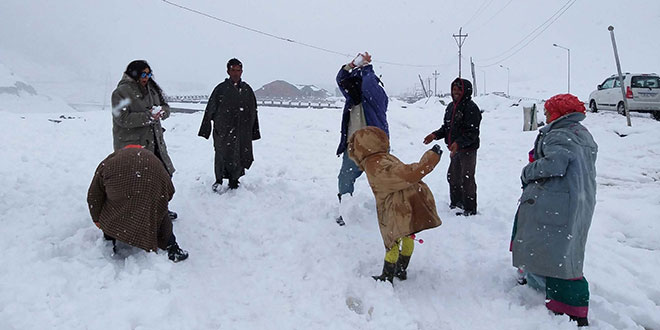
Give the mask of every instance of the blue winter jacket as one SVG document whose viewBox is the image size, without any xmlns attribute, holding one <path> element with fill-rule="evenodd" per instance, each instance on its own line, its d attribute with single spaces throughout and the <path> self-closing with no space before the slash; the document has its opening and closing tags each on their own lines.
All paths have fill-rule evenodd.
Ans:
<svg viewBox="0 0 660 330">
<path fill-rule="evenodd" d="M 336 81 L 340 88 L 339 88 L 346 99 L 342 117 L 340 142 L 336 154 L 340 155 L 346 150 L 348 137 L 347 134 L 351 108 L 354 104 L 347 92 L 342 88 L 340 82 L 345 79 L 351 76 L 361 76 L 362 80 L 361 88 L 362 94 L 362 105 L 367 126 L 375 126 L 380 128 L 389 136 L 389 131 L 386 114 L 388 103 L 388 97 L 385 91 L 379 84 L 379 80 L 375 74 L 372 65 L 368 65 L 361 68 L 356 68 L 349 72 L 341 68 L 337 74 Z"/>
<path fill-rule="evenodd" d="M 516 217 L 512 243 L 513 265 L 535 274 L 562 279 L 573 279 L 583 276 L 583 265 L 586 241 L 596 203 L 596 170 L 595 165 L 598 147 L 589 131 L 579 123 L 586 117 L 581 113 L 570 113 L 541 128 L 534 147 L 534 161 L 523 168 L 521 179 L 524 187 Z"/>
</svg>

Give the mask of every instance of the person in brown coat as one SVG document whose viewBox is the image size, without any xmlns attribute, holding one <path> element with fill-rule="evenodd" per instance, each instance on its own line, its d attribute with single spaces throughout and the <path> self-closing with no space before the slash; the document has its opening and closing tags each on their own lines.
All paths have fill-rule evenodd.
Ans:
<svg viewBox="0 0 660 330">
<path fill-rule="evenodd" d="M 349 157 L 367 174 L 367 178 L 376 200 L 379 225 L 386 252 L 385 260 L 382 274 L 373 278 L 377 280 L 392 282 L 394 275 L 401 280 L 407 279 L 407 269 L 414 247 L 414 239 L 410 236 L 421 231 L 439 226 L 442 222 L 437 213 L 434 198 L 430 189 L 421 179 L 433 170 L 439 161 L 442 153 L 440 146 L 436 145 L 424 154 L 418 163 L 405 164 L 389 153 L 389 139 L 385 132 L 377 127 L 369 126 L 356 131 L 349 139 Z"/>
<path fill-rule="evenodd" d="M 157 251 L 158 248 L 167 250 L 169 259 L 175 262 L 185 260 L 188 256 L 187 252 L 179 248 L 172 230 L 172 222 L 168 215 L 168 204 L 175 191 L 169 173 L 155 154 L 139 145 L 129 145 L 114 152 L 107 157 L 98 165 L 88 191 L 87 200 L 91 217 L 95 225 L 102 230 L 106 239 L 119 240 L 127 244 L 149 251 Z"/>
</svg>

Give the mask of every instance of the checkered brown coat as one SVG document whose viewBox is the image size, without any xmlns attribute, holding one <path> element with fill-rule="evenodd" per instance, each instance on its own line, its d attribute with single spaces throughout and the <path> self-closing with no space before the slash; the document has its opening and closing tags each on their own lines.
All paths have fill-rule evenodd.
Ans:
<svg viewBox="0 0 660 330">
<path fill-rule="evenodd" d="M 94 222 L 98 222 L 103 232 L 112 237 L 128 244 L 150 251 L 155 251 L 158 247 L 164 249 L 171 234 L 171 225 L 170 221 L 164 221 L 167 216 L 168 204 L 175 191 L 169 174 L 159 159 L 151 152 L 145 149 L 135 148 L 124 148 L 111 154 L 99 164 L 89 188 L 87 199 L 91 216 Z M 159 229 L 164 232 L 159 233 Z"/>
</svg>

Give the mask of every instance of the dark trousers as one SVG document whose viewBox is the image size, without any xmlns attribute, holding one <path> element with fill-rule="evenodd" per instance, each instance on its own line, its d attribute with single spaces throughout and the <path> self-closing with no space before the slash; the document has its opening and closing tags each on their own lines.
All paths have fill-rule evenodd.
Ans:
<svg viewBox="0 0 660 330">
<path fill-rule="evenodd" d="M 447 175 L 447 179 L 450 187 L 450 202 L 452 206 L 457 206 L 461 207 L 468 212 L 476 212 L 477 208 L 477 188 L 475 180 L 475 174 L 477 154 L 477 150 L 470 150 L 468 151 L 459 151 L 455 153 L 451 160 Z"/>
<path fill-rule="evenodd" d="M 244 167 L 243 169 L 242 165 L 235 161 L 229 161 L 224 157 L 221 150 L 215 149 L 214 168 L 215 177 L 217 182 L 221 182 L 225 178 L 232 180 L 237 180 L 245 174 Z"/>
<path fill-rule="evenodd" d="M 166 214 L 158 229 L 158 247 L 163 250 L 172 244 L 176 243 L 176 238 L 173 232 L 173 227 L 172 222 L 168 214 Z"/>
</svg>

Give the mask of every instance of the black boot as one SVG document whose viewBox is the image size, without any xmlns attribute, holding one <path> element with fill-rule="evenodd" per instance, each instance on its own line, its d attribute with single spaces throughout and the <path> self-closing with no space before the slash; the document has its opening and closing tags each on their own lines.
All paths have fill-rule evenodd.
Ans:
<svg viewBox="0 0 660 330">
<path fill-rule="evenodd" d="M 220 180 L 216 180 L 214 184 L 212 185 L 212 189 L 214 192 L 218 192 L 218 189 L 219 191 L 221 185 L 223 184 L 223 180 L 221 178 Z"/>
<path fill-rule="evenodd" d="M 385 261 L 384 264 L 382 274 L 378 276 L 372 276 L 375 280 L 380 281 L 386 281 L 386 280 L 392 283 L 396 267 L 396 264 Z"/>
<path fill-rule="evenodd" d="M 396 264 L 396 271 L 394 275 L 396 277 L 403 281 L 407 279 L 407 272 L 406 270 L 409 264 L 409 263 L 411 256 L 398 255 L 400 256 L 399 257 Z"/>
<path fill-rule="evenodd" d="M 455 209 L 457 208 L 462 209 L 464 208 L 463 204 L 459 202 L 460 203 L 450 203 L 449 207 L 451 208 L 449 209 Z"/>
<path fill-rule="evenodd" d="M 237 189 L 239 187 L 240 183 L 238 179 L 230 179 L 228 185 L 229 189 Z"/>
<path fill-rule="evenodd" d="M 341 214 L 339 216 L 335 218 L 336 221 L 339 226 L 344 226 L 345 224 L 345 223 Z M 337 195 L 340 205 L 341 203 L 341 198 L 342 200 L 341 193 L 338 193 Z"/>
<path fill-rule="evenodd" d="M 580 327 L 589 326 L 588 321 L 589 320 L 585 317 L 577 317 L 568 315 L 571 321 L 576 321 L 579 328 Z"/>
<path fill-rule="evenodd" d="M 112 241 L 113 249 L 112 247 L 113 253 L 117 253 L 116 244 L 116 239 L 104 233 L 103 235 L 105 240 L 110 241 Z"/>
<path fill-rule="evenodd" d="M 456 215 L 459 216 L 463 216 L 467 217 L 472 216 L 477 214 L 477 212 L 476 211 L 468 210 L 464 210 L 466 211 L 457 212 Z"/>
<path fill-rule="evenodd" d="M 175 243 L 167 247 L 168 257 L 171 261 L 176 262 L 182 261 L 188 258 L 188 252 L 180 248 L 177 243 Z"/>
</svg>

